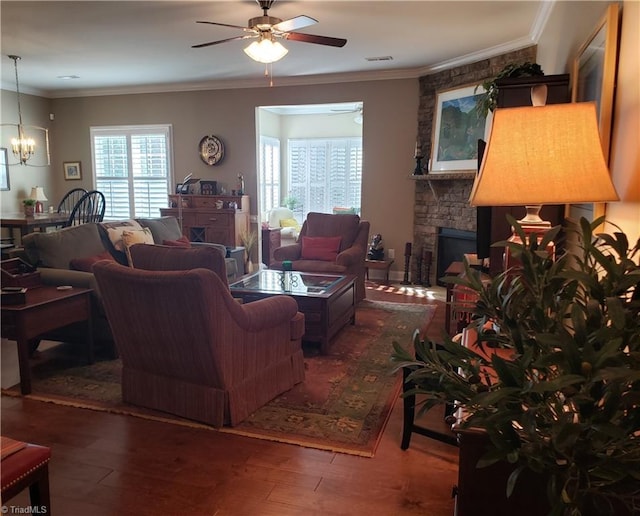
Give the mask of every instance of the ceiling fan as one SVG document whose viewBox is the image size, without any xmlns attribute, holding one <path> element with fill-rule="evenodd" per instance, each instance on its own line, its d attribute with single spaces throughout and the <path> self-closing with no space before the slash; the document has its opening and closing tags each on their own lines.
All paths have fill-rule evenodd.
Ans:
<svg viewBox="0 0 640 516">
<path fill-rule="evenodd" d="M 254 60 L 265 63 L 275 62 L 285 56 L 288 51 L 276 39 L 284 39 L 303 42 L 338 47 L 342 47 L 347 43 L 347 39 L 315 35 L 297 32 L 297 30 L 318 23 L 315 19 L 304 15 L 298 16 L 284 21 L 276 17 L 269 16 L 268 11 L 276 0 L 256 0 L 263 11 L 263 15 L 249 19 L 246 27 L 223 23 L 207 21 L 196 21 L 199 23 L 215 25 L 239 29 L 246 33 L 243 35 L 195 45 L 191 48 L 201 48 L 241 39 L 258 39 L 244 50 Z"/>
<path fill-rule="evenodd" d="M 345 109 L 330 109 L 335 114 L 355 113 L 354 120 L 357 124 L 362 124 L 363 120 L 364 111 L 362 103 L 358 103 L 353 106 L 353 108 Z"/>
</svg>

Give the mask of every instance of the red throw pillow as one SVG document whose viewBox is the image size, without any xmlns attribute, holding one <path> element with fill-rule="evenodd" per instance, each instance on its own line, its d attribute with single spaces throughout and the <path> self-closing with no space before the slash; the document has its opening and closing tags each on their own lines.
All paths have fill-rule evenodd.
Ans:
<svg viewBox="0 0 640 516">
<path fill-rule="evenodd" d="M 70 261 L 69 265 L 72 270 L 87 272 L 92 272 L 93 265 L 99 261 L 106 260 L 116 261 L 113 257 L 108 251 L 104 251 L 104 252 L 97 255 L 92 256 L 83 258 L 75 258 Z"/>
<path fill-rule="evenodd" d="M 302 242 L 301 259 L 329 261 L 335 261 L 341 244 L 341 236 L 331 237 L 310 237 L 302 236 Z"/>
<path fill-rule="evenodd" d="M 176 240 L 163 240 L 163 245 L 167 246 L 176 247 L 184 247 L 186 248 L 191 247 L 191 243 L 186 236 L 183 235 L 183 236 Z"/>
</svg>

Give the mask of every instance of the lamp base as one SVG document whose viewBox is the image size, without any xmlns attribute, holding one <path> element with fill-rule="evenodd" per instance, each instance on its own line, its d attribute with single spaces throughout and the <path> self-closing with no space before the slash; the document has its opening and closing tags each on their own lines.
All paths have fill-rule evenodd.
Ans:
<svg viewBox="0 0 640 516">
<path fill-rule="evenodd" d="M 525 223 L 523 219 L 518 221 L 527 238 L 527 241 L 529 241 L 533 233 L 542 236 L 546 231 L 550 229 L 551 225 L 549 221 L 540 221 L 540 225 L 536 223 L 532 224 Z M 519 268 L 521 264 L 513 255 L 512 257 L 510 248 L 506 246 L 503 256 L 503 270 L 507 271 L 510 268 L 515 269 Z M 555 243 L 551 240 L 547 245 L 546 250 L 552 260 L 555 260 Z M 523 244 L 522 240 L 518 234 L 514 232 L 508 240 L 508 242 Z"/>
</svg>

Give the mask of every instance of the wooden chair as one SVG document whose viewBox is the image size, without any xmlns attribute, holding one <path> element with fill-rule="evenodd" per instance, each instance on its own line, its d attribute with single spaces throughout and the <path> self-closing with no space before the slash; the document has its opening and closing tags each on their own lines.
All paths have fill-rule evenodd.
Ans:
<svg viewBox="0 0 640 516">
<path fill-rule="evenodd" d="M 83 188 L 74 188 L 66 193 L 58 205 L 57 209 L 57 213 L 62 214 L 70 214 L 73 210 L 77 203 L 83 195 L 87 193 L 87 190 Z"/>
<path fill-rule="evenodd" d="M 84 194 L 75 205 L 64 227 L 66 227 L 89 223 L 97 223 L 103 220 L 106 208 L 106 203 L 104 195 L 100 191 L 92 190 Z"/>
</svg>

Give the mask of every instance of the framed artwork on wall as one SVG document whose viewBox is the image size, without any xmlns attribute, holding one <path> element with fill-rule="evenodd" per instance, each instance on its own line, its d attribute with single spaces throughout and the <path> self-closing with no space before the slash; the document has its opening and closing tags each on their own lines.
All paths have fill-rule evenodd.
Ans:
<svg viewBox="0 0 640 516">
<path fill-rule="evenodd" d="M 617 67 L 619 29 L 620 21 L 620 4 L 614 3 L 608 6 L 605 14 L 598 24 L 594 31 L 579 49 L 573 63 L 572 90 L 572 102 L 587 102 L 592 101 L 596 103 L 601 143 L 605 162 L 609 163 L 613 108 Z M 594 219 L 604 214 L 604 204 L 598 203 L 594 205 L 590 204 L 570 205 L 569 216 L 574 219 L 583 216 Z"/>
<path fill-rule="evenodd" d="M 476 91 L 479 85 L 472 85 L 438 92 L 436 96 L 430 171 L 434 172 L 457 171 L 475 171 L 477 167 L 477 141 L 481 139 L 486 140 L 486 133 L 490 122 L 491 114 L 485 117 L 480 114 L 476 108 L 477 101 L 483 96 L 483 91 Z"/>
<path fill-rule="evenodd" d="M 81 166 L 81 162 L 63 162 L 64 174 L 65 180 L 81 180 L 82 178 Z"/>
<path fill-rule="evenodd" d="M 6 191 L 10 190 L 9 170 L 8 165 L 8 156 L 6 148 L 0 148 L 0 191 Z"/>
</svg>

